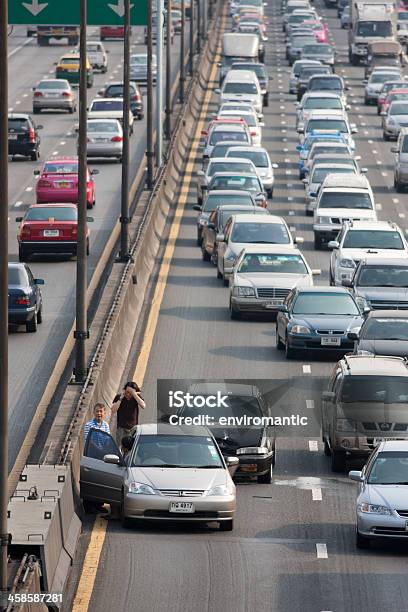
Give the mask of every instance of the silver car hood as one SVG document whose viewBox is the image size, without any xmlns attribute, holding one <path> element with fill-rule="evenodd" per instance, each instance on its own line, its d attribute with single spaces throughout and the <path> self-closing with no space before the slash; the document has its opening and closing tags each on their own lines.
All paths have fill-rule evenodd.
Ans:
<svg viewBox="0 0 408 612">
<path fill-rule="evenodd" d="M 192 489 L 207 490 L 213 486 L 226 484 L 227 480 L 227 472 L 224 468 L 214 469 L 167 468 L 131 467 L 129 473 L 130 480 L 148 484 L 155 489 Z"/>
<path fill-rule="evenodd" d="M 260 272 L 262 273 L 239 274 L 235 274 L 234 281 L 234 285 L 240 285 L 251 286 L 255 288 L 260 287 L 275 287 L 291 289 L 296 286 L 309 286 L 313 285 L 313 279 L 307 274 L 287 274 L 279 273 L 269 274 Z"/>
<path fill-rule="evenodd" d="M 364 496 L 370 503 L 387 506 L 394 509 L 408 509 L 408 485 L 380 485 L 368 484 Z"/>
</svg>

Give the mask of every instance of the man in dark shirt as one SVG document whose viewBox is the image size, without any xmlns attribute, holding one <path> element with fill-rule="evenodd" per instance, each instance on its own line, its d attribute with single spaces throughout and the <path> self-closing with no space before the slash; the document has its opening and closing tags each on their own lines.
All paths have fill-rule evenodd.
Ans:
<svg viewBox="0 0 408 612">
<path fill-rule="evenodd" d="M 145 409 L 145 403 L 141 395 L 141 391 L 138 385 L 134 382 L 131 381 L 126 383 L 121 394 L 115 397 L 111 410 L 112 415 L 116 413 L 117 415 L 116 441 L 119 446 L 123 437 L 129 435 L 131 436 L 138 423 L 140 408 Z"/>
</svg>

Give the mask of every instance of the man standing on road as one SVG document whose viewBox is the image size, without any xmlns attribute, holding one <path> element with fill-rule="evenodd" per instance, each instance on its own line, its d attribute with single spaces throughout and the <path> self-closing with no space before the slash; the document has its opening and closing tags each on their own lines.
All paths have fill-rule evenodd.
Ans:
<svg viewBox="0 0 408 612">
<path fill-rule="evenodd" d="M 90 429 L 99 429 L 109 434 L 110 434 L 110 430 L 109 425 L 105 420 L 105 408 L 104 404 L 97 402 L 94 407 L 94 418 L 86 423 L 84 427 L 84 436 L 85 442 Z"/>
<path fill-rule="evenodd" d="M 116 413 L 117 415 L 116 443 L 120 446 L 123 436 L 131 436 L 138 423 L 139 415 L 139 409 L 145 409 L 145 403 L 141 395 L 141 391 L 138 385 L 134 382 L 127 382 L 125 385 L 121 394 L 115 397 L 111 410 L 112 415 Z"/>
</svg>

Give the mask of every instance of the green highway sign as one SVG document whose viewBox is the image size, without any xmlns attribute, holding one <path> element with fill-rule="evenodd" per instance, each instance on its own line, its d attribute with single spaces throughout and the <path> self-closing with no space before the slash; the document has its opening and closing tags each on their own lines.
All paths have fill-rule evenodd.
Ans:
<svg viewBox="0 0 408 612">
<path fill-rule="evenodd" d="M 46 1 L 40 0 L 8 0 L 9 25 L 80 25 L 80 0 L 50 0 Z M 124 15 L 125 9 L 124 0 L 87 0 L 87 25 L 94 26 L 102 25 L 119 26 L 124 25 Z M 148 0 L 131 0 L 130 7 L 130 25 L 147 25 Z"/>
</svg>

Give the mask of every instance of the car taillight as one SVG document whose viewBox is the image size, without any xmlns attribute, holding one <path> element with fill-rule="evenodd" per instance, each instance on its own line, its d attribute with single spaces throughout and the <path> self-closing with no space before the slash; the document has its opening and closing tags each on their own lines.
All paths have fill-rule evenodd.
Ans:
<svg viewBox="0 0 408 612">
<path fill-rule="evenodd" d="M 30 128 L 29 131 L 28 136 L 29 134 L 29 142 L 34 143 L 35 143 L 35 130 L 32 128 Z"/>
<path fill-rule="evenodd" d="M 30 305 L 30 299 L 27 297 L 20 297 L 15 300 L 15 303 L 18 305 L 23 305 L 27 306 Z"/>
<path fill-rule="evenodd" d="M 29 239 L 31 236 L 31 231 L 29 226 L 23 226 L 20 234 L 21 239 Z"/>
<path fill-rule="evenodd" d="M 34 93 L 34 97 L 41 97 L 43 96 L 42 92 L 37 91 L 35 92 Z"/>
<path fill-rule="evenodd" d="M 42 188 L 49 188 L 53 186 L 53 185 L 51 182 L 44 179 L 39 179 L 37 185 Z"/>
<path fill-rule="evenodd" d="M 140 101 L 141 97 L 139 93 L 135 93 L 137 94 L 134 94 L 131 98 L 132 101 Z"/>
<path fill-rule="evenodd" d="M 123 141 L 123 137 L 119 136 L 115 136 L 111 138 L 111 141 L 114 142 L 121 142 Z"/>
<path fill-rule="evenodd" d="M 250 134 L 252 136 L 256 136 L 257 134 L 257 132 L 255 131 L 251 131 Z"/>
<path fill-rule="evenodd" d="M 62 97 L 71 97 L 71 93 L 69 92 L 64 91 L 62 95 L 64 96 Z"/>
<path fill-rule="evenodd" d="M 77 238 L 77 234 L 78 234 L 77 230 L 77 226 L 75 226 L 71 228 L 71 233 L 72 237 L 73 237 Z"/>
</svg>

